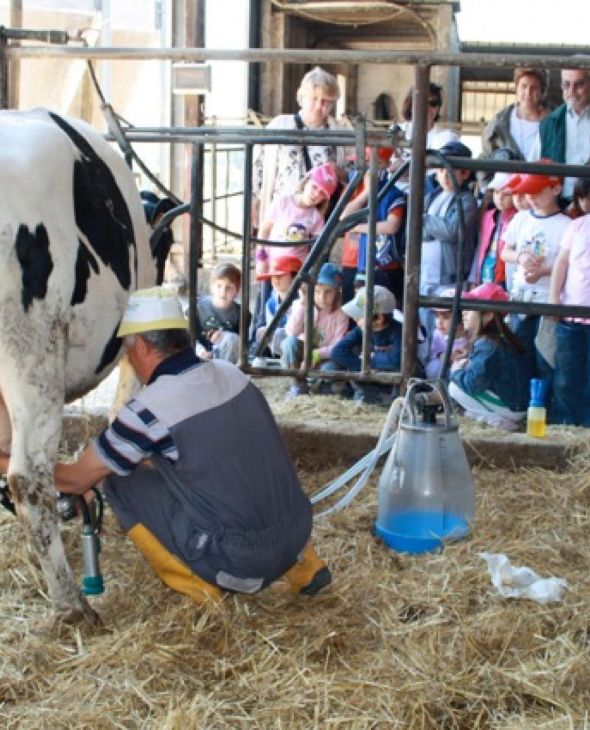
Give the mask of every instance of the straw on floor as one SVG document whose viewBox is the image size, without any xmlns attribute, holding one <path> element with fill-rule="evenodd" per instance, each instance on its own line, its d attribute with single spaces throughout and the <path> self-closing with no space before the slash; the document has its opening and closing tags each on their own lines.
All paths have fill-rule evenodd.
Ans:
<svg viewBox="0 0 590 730">
<path fill-rule="evenodd" d="M 92 601 L 105 624 L 100 628 L 53 626 L 43 578 L 16 522 L 7 513 L 0 515 L 0 608 L 2 616 L 0 664 L 0 719 L 6 728 L 154 728 L 172 730 L 194 728 L 584 728 L 590 721 L 590 450 L 577 454 L 564 474 L 542 469 L 476 471 L 477 511 L 471 538 L 447 546 L 443 552 L 417 556 L 395 554 L 371 534 L 376 512 L 376 476 L 351 507 L 315 526 L 316 545 L 333 570 L 334 584 L 313 599 L 266 592 L 251 597 L 227 595 L 221 608 L 201 609 L 162 586 L 107 513 L 101 563 L 107 584 L 105 595 Z M 505 552 L 516 565 L 527 565 L 542 575 L 564 577 L 570 584 L 562 603 L 542 606 L 531 601 L 502 599 L 494 591 L 479 551 Z M 338 464 L 324 468 L 319 453 L 299 462 L 306 489 L 313 492 L 343 470 Z M 80 575 L 79 525 L 68 523 L 62 532 L 75 570 Z M 356 409 L 362 419 L 369 412 Z"/>
</svg>

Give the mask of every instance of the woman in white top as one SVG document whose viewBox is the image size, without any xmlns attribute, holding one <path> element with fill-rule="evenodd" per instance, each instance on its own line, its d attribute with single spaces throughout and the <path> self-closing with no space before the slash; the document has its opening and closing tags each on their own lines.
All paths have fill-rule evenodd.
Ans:
<svg viewBox="0 0 590 730">
<path fill-rule="evenodd" d="M 516 101 L 498 112 L 487 125 L 482 134 L 482 158 L 492 157 L 495 150 L 503 148 L 512 151 L 513 158 L 534 161 L 533 147 L 537 136 L 540 121 L 549 113 L 545 103 L 545 97 L 547 86 L 547 77 L 544 70 L 533 68 L 517 68 L 514 73 L 514 79 L 516 94 Z"/>
<path fill-rule="evenodd" d="M 256 202 L 253 218 L 254 224 L 265 219 L 265 214 L 271 202 L 275 199 L 295 192 L 301 180 L 310 169 L 328 162 L 333 162 L 340 166 L 344 163 L 344 148 L 327 145 L 286 145 L 267 145 L 256 148 L 254 155 L 253 176 L 253 195 Z M 296 114 L 281 114 L 271 120 L 266 128 L 287 130 L 300 129 L 339 129 L 343 127 L 330 115 L 340 94 L 336 77 L 319 67 L 315 67 L 304 76 L 297 92 L 297 99 L 300 109 Z"/>
</svg>

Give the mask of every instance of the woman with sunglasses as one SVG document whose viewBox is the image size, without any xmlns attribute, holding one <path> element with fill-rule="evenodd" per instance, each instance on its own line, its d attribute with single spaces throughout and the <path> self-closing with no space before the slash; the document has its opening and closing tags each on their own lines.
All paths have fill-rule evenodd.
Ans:
<svg viewBox="0 0 590 730">
<path fill-rule="evenodd" d="M 440 112 L 443 104 L 442 87 L 436 83 L 430 82 L 429 87 L 427 134 L 426 145 L 427 149 L 439 149 L 451 141 L 460 139 L 454 131 L 442 127 L 438 125 L 440 118 Z M 403 101 L 402 106 L 401 113 L 405 123 L 401 125 L 405 132 L 407 140 L 410 140 L 412 135 L 412 116 L 413 94 L 414 88 L 410 87 Z"/>
</svg>

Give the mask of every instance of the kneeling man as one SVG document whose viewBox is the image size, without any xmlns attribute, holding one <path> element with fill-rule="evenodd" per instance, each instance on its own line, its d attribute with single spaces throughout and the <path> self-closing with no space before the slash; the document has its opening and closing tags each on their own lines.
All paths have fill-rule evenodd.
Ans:
<svg viewBox="0 0 590 730">
<path fill-rule="evenodd" d="M 173 589 L 186 594 L 199 604 L 208 598 L 219 599 L 222 590 L 254 593 L 274 582 L 290 591 L 312 595 L 331 582 L 330 571 L 311 546 L 312 510 L 264 396 L 236 366 L 220 360 L 202 361 L 195 356 L 178 299 L 170 291 L 157 287 L 133 293 L 117 335 L 123 338 L 129 360 L 144 388 L 126 404 L 112 424 L 87 447 L 76 463 L 56 465 L 56 489 L 80 495 L 104 479 L 104 492 L 120 523 L 163 581 Z"/>
</svg>

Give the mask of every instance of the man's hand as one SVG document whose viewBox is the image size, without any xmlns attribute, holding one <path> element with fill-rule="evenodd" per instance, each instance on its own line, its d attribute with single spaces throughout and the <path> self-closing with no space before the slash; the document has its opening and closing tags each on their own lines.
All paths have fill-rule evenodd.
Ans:
<svg viewBox="0 0 590 730">
<path fill-rule="evenodd" d="M 74 494 L 83 494 L 97 484 L 105 477 L 112 472 L 97 455 L 92 445 L 88 445 L 76 462 L 70 463 L 58 463 L 55 468 L 54 475 L 56 489 L 60 492 Z"/>
</svg>

